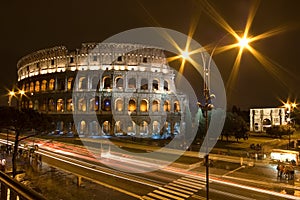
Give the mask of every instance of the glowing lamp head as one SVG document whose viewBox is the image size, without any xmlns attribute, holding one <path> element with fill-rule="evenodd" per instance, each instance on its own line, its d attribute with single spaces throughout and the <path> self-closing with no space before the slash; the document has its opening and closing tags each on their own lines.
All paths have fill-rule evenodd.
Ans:
<svg viewBox="0 0 300 200">
<path fill-rule="evenodd" d="M 245 37 L 239 39 L 239 44 L 240 48 L 243 48 L 248 47 L 249 41 L 249 39 Z"/>
<path fill-rule="evenodd" d="M 10 96 L 14 96 L 15 94 L 15 92 L 14 91 L 10 91 L 9 94 Z"/>
<path fill-rule="evenodd" d="M 23 94 L 24 96 L 25 92 L 24 90 L 20 90 L 19 92 L 22 96 Z"/>
<path fill-rule="evenodd" d="M 181 57 L 184 59 L 189 59 L 189 54 L 191 54 L 187 51 L 182 51 L 181 53 Z"/>
</svg>

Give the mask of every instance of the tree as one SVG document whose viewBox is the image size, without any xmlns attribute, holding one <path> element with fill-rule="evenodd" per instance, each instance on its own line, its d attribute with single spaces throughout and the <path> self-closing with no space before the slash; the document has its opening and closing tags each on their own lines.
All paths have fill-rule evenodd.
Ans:
<svg viewBox="0 0 300 200">
<path fill-rule="evenodd" d="M 276 137 L 282 138 L 282 136 L 287 135 L 292 135 L 295 131 L 295 129 L 289 125 L 279 125 L 277 126 L 272 126 L 266 129 L 266 133 L 271 136 Z"/>
<path fill-rule="evenodd" d="M 19 110 L 13 107 L 0 107 L 0 127 L 11 131 L 15 133 L 15 138 L 12 158 L 13 170 L 13 177 L 15 177 L 17 172 L 16 171 L 16 159 L 18 150 L 19 142 L 30 137 L 40 134 L 46 131 L 54 128 L 51 122 L 50 118 L 31 109 L 27 109 Z"/>
<path fill-rule="evenodd" d="M 226 116 L 225 122 L 222 133 L 221 134 L 221 141 L 225 135 L 227 141 L 230 136 L 234 136 L 235 137 L 237 141 L 242 138 L 246 139 L 247 137 L 246 132 L 247 134 L 248 129 L 247 128 L 247 124 L 243 118 L 236 113 L 228 112 Z"/>
</svg>

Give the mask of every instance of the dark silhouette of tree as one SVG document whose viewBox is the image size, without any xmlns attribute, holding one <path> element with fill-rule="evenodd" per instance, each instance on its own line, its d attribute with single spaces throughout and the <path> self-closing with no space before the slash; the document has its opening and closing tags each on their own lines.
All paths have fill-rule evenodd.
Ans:
<svg viewBox="0 0 300 200">
<path fill-rule="evenodd" d="M 227 142 L 230 136 L 234 136 L 235 137 L 237 141 L 242 138 L 246 139 L 247 138 L 248 138 L 247 134 L 248 128 L 247 129 L 247 124 L 243 118 L 236 113 L 228 112 L 227 113 L 224 126 L 221 135 L 221 139 L 222 141 L 224 136 L 225 137 Z"/>
<path fill-rule="evenodd" d="M 18 150 L 19 142 L 30 137 L 37 135 L 49 130 L 53 130 L 54 126 L 50 118 L 33 110 L 29 109 L 25 109 L 19 110 L 13 107 L 0 107 L 0 127 L 8 130 L 15 133 L 15 139 L 14 143 L 12 159 L 13 169 L 13 177 L 15 177 L 17 172 L 16 171 L 16 159 Z"/>
<path fill-rule="evenodd" d="M 282 136 L 287 135 L 292 135 L 295 131 L 295 129 L 289 125 L 279 125 L 275 126 L 271 126 L 271 127 L 266 129 L 266 133 L 271 136 L 276 137 L 282 138 Z"/>
</svg>

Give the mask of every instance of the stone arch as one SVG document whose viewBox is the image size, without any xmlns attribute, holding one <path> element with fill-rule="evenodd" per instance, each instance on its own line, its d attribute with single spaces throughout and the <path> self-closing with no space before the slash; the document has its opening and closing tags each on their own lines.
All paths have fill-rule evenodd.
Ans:
<svg viewBox="0 0 300 200">
<path fill-rule="evenodd" d="M 70 112 L 74 110 L 72 99 L 73 98 L 71 98 L 67 99 L 67 101 L 66 110 Z"/>
<path fill-rule="evenodd" d="M 155 91 L 159 90 L 159 83 L 158 79 L 153 79 L 152 84 L 152 90 Z"/>
<path fill-rule="evenodd" d="M 167 99 L 164 103 L 163 108 L 165 112 L 170 112 L 171 108 L 170 103 Z"/>
<path fill-rule="evenodd" d="M 121 98 L 117 98 L 119 99 L 116 99 L 115 104 L 115 110 L 120 112 L 124 110 L 124 103 L 122 99 Z"/>
<path fill-rule="evenodd" d="M 99 77 L 95 76 L 92 78 L 92 89 L 98 91 L 100 88 L 100 81 Z"/>
<path fill-rule="evenodd" d="M 149 109 L 148 102 L 146 99 L 142 99 L 140 103 L 140 111 L 143 112 L 148 112 L 148 107 Z"/>
<path fill-rule="evenodd" d="M 165 80 L 164 81 L 164 89 L 165 91 L 169 91 L 169 82 Z"/>
<path fill-rule="evenodd" d="M 55 103 L 53 98 L 50 98 L 48 101 L 48 110 L 53 112 L 54 110 L 55 112 Z"/>
<path fill-rule="evenodd" d="M 55 88 L 55 80 L 54 79 L 50 79 L 49 84 L 49 90 L 54 90 Z"/>
<path fill-rule="evenodd" d="M 128 81 L 128 88 L 135 89 L 136 89 L 136 79 L 132 77 L 132 79 L 131 77 Z"/>
<path fill-rule="evenodd" d="M 136 100 L 134 99 L 130 99 L 128 105 L 128 111 L 131 112 L 136 112 L 137 104 L 136 105 Z"/>
<path fill-rule="evenodd" d="M 102 108 L 100 108 L 104 111 L 111 111 L 111 99 L 109 98 L 104 98 L 102 102 Z"/>
<path fill-rule="evenodd" d="M 79 90 L 88 89 L 88 84 L 87 77 L 83 76 L 79 78 L 79 82 L 78 87 Z"/>
<path fill-rule="evenodd" d="M 36 100 L 35 99 L 33 109 L 36 110 L 40 109 L 39 108 L 39 102 L 40 101 Z"/>
<path fill-rule="evenodd" d="M 69 77 L 67 80 L 67 90 L 70 90 L 68 91 L 73 90 L 74 82 L 74 78 L 73 77 Z"/>
<path fill-rule="evenodd" d="M 47 89 L 47 80 L 43 80 L 41 86 L 41 91 L 46 91 Z"/>
<path fill-rule="evenodd" d="M 140 89 L 143 90 L 148 90 L 148 79 L 146 78 L 142 78 L 141 81 Z"/>
<path fill-rule="evenodd" d="M 149 132 L 147 131 L 149 131 L 148 128 L 148 123 L 145 121 L 141 121 L 141 123 L 139 125 L 140 135 L 143 136 L 147 136 Z"/>
<path fill-rule="evenodd" d="M 111 89 L 112 88 L 111 81 L 111 77 L 109 76 L 104 76 L 102 80 L 103 82 L 103 89 Z"/>
<path fill-rule="evenodd" d="M 152 130 L 152 134 L 155 135 L 159 135 L 160 133 L 160 123 L 157 121 L 153 121 L 152 128 L 153 126 Z"/>
<path fill-rule="evenodd" d="M 59 112 L 63 112 L 64 110 L 64 103 L 63 99 L 58 99 L 57 102 L 56 106 L 56 110 Z"/>
<path fill-rule="evenodd" d="M 111 131 L 110 122 L 108 121 L 104 121 L 102 125 L 102 131 L 104 135 L 110 135 L 110 129 Z"/>
<path fill-rule="evenodd" d="M 121 90 L 122 88 L 123 90 L 123 83 L 124 85 L 123 77 L 122 76 L 118 76 L 115 78 L 115 82 L 116 88 Z"/>
<path fill-rule="evenodd" d="M 174 101 L 174 112 L 180 112 L 181 108 L 180 110 L 180 104 L 178 100 Z"/>
<path fill-rule="evenodd" d="M 39 92 L 40 90 L 40 83 L 41 82 L 37 81 L 35 83 L 35 92 Z"/>
<path fill-rule="evenodd" d="M 154 100 L 152 103 L 152 112 L 159 112 L 160 110 L 160 104 L 158 100 Z"/>
<path fill-rule="evenodd" d="M 32 92 L 34 92 L 34 82 L 30 82 L 30 87 L 29 91 Z"/>
<path fill-rule="evenodd" d="M 77 106 L 78 110 L 79 111 L 83 111 L 84 113 L 87 109 L 87 104 L 86 99 L 82 97 L 82 99 L 81 97 L 78 101 L 78 108 Z"/>
</svg>

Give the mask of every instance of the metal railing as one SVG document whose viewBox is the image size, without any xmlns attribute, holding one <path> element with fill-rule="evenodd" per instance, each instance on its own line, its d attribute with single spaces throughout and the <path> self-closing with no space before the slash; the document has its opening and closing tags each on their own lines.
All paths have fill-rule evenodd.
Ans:
<svg viewBox="0 0 300 200">
<path fill-rule="evenodd" d="M 3 200 L 46 200 L 46 198 L 42 196 L 42 195 L 31 189 L 25 186 L 16 180 L 12 178 L 6 174 L 0 171 L 0 199 Z"/>
</svg>

